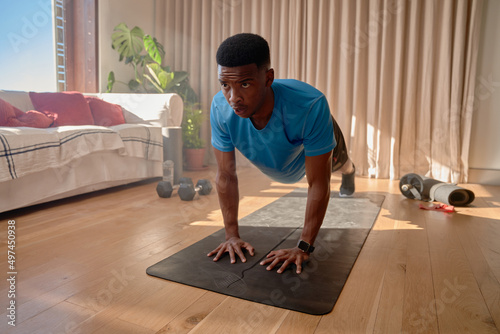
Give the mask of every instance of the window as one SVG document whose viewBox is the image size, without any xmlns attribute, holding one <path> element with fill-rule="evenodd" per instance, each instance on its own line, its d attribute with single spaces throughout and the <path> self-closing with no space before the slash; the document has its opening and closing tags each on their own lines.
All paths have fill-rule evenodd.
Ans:
<svg viewBox="0 0 500 334">
<path fill-rule="evenodd" d="M 97 5 L 96 0 L 24 0 L 22 1 L 4 1 L 1 6 L 0 17 L 0 89 L 9 90 L 38 91 L 57 91 L 74 90 L 84 92 L 97 92 L 98 88 L 97 67 Z"/>
<path fill-rule="evenodd" d="M 52 0 L 27 0 L 25 1 L 9 1 L 2 2 L 0 16 L 0 89 L 12 90 L 53 91 L 57 89 L 55 63 L 53 16 Z"/>
</svg>

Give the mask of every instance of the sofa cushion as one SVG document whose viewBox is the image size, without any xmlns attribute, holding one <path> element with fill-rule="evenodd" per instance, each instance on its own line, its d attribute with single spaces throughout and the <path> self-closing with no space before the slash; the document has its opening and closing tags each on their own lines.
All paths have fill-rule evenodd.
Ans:
<svg viewBox="0 0 500 334">
<path fill-rule="evenodd" d="M 0 98 L 0 126 L 15 127 L 26 127 L 47 128 L 53 123 L 53 119 L 39 112 L 32 110 L 24 112 L 8 103 L 8 102 Z"/>
<path fill-rule="evenodd" d="M 42 93 L 30 92 L 29 94 L 34 107 L 38 111 L 43 113 L 46 115 L 55 119 L 52 125 L 54 127 L 66 125 L 94 125 L 94 120 L 89 105 L 82 94 L 78 92 L 52 92 Z"/>
<path fill-rule="evenodd" d="M 54 119 L 44 114 L 34 110 L 30 110 L 26 112 L 21 112 L 16 118 L 12 118 L 7 125 L 11 127 L 26 127 L 43 128 L 47 128 L 51 126 L 54 121 Z"/>
<path fill-rule="evenodd" d="M 112 126 L 122 124 L 126 123 L 125 122 L 121 106 L 104 101 L 96 97 L 88 96 L 84 96 L 89 105 L 94 121 L 94 125 L 105 126 Z"/>
</svg>

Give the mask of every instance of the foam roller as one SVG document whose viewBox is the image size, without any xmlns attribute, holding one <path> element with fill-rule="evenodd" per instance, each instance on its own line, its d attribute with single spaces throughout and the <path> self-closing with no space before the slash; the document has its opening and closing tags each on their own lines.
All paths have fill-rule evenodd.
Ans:
<svg viewBox="0 0 500 334">
<path fill-rule="evenodd" d="M 465 206 L 470 204 L 475 199 L 475 195 L 471 190 L 465 189 L 454 184 L 447 183 L 423 176 L 417 174 L 411 173 L 403 176 L 400 180 L 399 188 L 402 194 L 409 199 L 415 199 L 425 201 L 436 201 L 450 205 L 457 206 Z"/>
</svg>

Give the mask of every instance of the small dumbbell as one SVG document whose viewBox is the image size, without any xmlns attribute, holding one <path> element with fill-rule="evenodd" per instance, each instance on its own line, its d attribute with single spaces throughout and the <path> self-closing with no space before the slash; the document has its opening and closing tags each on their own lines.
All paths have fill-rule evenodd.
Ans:
<svg viewBox="0 0 500 334">
<path fill-rule="evenodd" d="M 191 184 L 185 183 L 180 185 L 178 192 L 180 198 L 185 201 L 189 201 L 193 200 L 197 192 L 201 195 L 207 195 L 211 193 L 212 187 L 211 182 L 205 179 L 200 179 L 197 183 L 195 188 L 191 182 Z"/>
<path fill-rule="evenodd" d="M 171 182 L 167 181 L 160 181 L 157 186 L 156 189 L 157 192 L 159 197 L 164 198 L 169 198 L 173 195 L 172 194 L 175 189 L 179 189 L 183 184 L 188 184 L 193 185 L 192 179 L 190 178 L 184 177 L 179 180 L 180 184 L 178 185 L 172 185 Z"/>
</svg>

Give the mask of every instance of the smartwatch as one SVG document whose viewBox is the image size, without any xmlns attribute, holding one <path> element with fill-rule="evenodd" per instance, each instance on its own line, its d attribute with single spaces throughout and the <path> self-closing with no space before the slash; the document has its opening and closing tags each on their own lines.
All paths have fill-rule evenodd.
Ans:
<svg viewBox="0 0 500 334">
<path fill-rule="evenodd" d="M 312 253 L 314 250 L 316 248 L 307 242 L 303 240 L 299 240 L 297 247 L 301 250 L 306 253 Z"/>
</svg>

